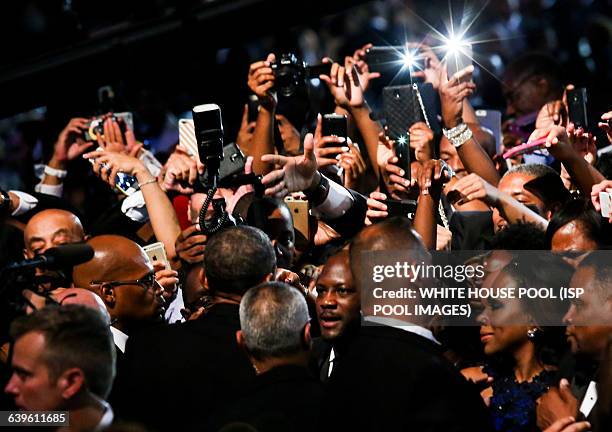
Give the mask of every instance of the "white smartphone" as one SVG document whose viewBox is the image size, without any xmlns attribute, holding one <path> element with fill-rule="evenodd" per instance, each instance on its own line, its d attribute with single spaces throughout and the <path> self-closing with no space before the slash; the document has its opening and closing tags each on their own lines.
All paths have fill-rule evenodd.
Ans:
<svg viewBox="0 0 612 432">
<path fill-rule="evenodd" d="M 599 197 L 601 209 L 601 215 L 606 218 L 609 218 L 611 213 L 612 213 L 612 195 L 609 193 L 603 191 L 599 193 Z"/>
<path fill-rule="evenodd" d="M 457 49 L 453 50 L 446 55 L 447 69 L 449 79 L 456 73 L 471 65 L 472 65 L 472 54 L 473 56 L 472 45 L 466 44 Z"/>
<path fill-rule="evenodd" d="M 198 154 L 198 147 L 194 127 L 194 121 L 191 119 L 179 119 L 179 145 L 183 148 L 187 150 L 193 158 L 197 160 L 199 158 Z"/>
<path fill-rule="evenodd" d="M 172 270 L 166 254 L 165 248 L 162 242 L 157 242 L 152 244 L 144 246 L 143 248 L 145 252 L 151 261 L 155 261 L 162 262 L 164 265 L 166 270 Z"/>
</svg>

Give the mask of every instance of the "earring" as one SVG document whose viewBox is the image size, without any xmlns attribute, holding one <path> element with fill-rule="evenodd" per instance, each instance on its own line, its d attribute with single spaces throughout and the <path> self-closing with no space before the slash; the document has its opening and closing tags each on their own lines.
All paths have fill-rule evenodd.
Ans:
<svg viewBox="0 0 612 432">
<path fill-rule="evenodd" d="M 535 338 L 537 330 L 537 328 L 532 328 L 534 329 L 529 329 L 527 332 L 527 336 L 528 338 L 533 340 Z"/>
</svg>

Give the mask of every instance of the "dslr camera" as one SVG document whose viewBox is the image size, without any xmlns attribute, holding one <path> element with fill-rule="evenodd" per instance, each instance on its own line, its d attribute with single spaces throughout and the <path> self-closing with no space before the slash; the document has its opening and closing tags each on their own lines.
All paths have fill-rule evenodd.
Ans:
<svg viewBox="0 0 612 432">
<path fill-rule="evenodd" d="M 294 96 L 300 87 L 306 86 L 306 81 L 317 78 L 322 74 L 329 74 L 331 69 L 331 64 L 308 65 L 303 61 L 299 60 L 295 54 L 291 53 L 284 53 L 279 56 L 278 60 L 270 65 L 276 78 L 276 89 L 281 96 L 288 98 Z"/>
</svg>

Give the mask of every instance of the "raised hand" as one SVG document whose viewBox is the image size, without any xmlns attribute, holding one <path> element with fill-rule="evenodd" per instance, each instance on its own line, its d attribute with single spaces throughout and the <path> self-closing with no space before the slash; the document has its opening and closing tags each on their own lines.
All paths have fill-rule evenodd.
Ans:
<svg viewBox="0 0 612 432">
<path fill-rule="evenodd" d="M 431 47 L 424 44 L 411 42 L 406 45 L 408 49 L 417 51 L 417 55 L 424 58 L 424 66 L 423 70 L 416 70 L 411 72 L 412 77 L 421 78 L 426 82 L 432 84 L 434 89 L 438 90 L 440 85 L 440 75 L 441 63 Z"/>
<path fill-rule="evenodd" d="M 356 67 L 352 59 L 347 62 L 349 70 L 337 63 L 333 63 L 331 68 L 330 75 L 320 75 L 319 78 L 326 83 L 337 105 L 345 109 L 358 108 L 364 105 L 365 101 L 363 93 L 363 89 L 361 85 Z M 331 62 L 330 58 L 325 58 L 322 62 L 327 63 Z"/>
<path fill-rule="evenodd" d="M 368 64 L 366 60 L 366 50 L 373 46 L 370 42 L 354 52 L 352 59 L 358 73 L 360 82 L 364 93 L 368 89 L 370 81 L 380 77 L 380 72 L 370 72 Z M 345 58 L 345 67 L 348 71 L 349 67 Z"/>
<path fill-rule="evenodd" d="M 236 140 L 236 144 L 242 149 L 246 149 L 250 148 L 254 131 L 256 126 L 256 122 L 248 122 L 248 106 L 249 105 L 245 104 L 243 114 L 239 131 Z"/>
<path fill-rule="evenodd" d="M 275 82 L 275 76 L 271 66 L 276 60 L 274 54 L 269 54 L 265 61 L 256 62 L 250 65 L 248 75 L 248 85 L 251 91 L 257 96 L 262 107 L 270 111 L 276 107 L 277 99 L 276 95 L 273 89 Z"/>
<path fill-rule="evenodd" d="M 302 191 L 312 187 L 317 179 L 317 160 L 314 151 L 314 139 L 312 134 L 307 134 L 305 138 L 303 155 L 292 157 L 270 154 L 263 155 L 261 159 L 265 162 L 278 165 L 280 167 L 265 175 L 262 179 L 262 183 L 266 186 L 265 195 L 279 198 L 284 198 L 288 193 Z"/>
<path fill-rule="evenodd" d="M 203 174 L 204 170 L 204 166 L 200 163 L 190 156 L 189 152 L 180 146 L 177 146 L 175 150 L 170 156 L 165 165 L 165 170 L 162 182 L 160 186 L 166 192 L 172 190 L 182 194 L 190 194 L 194 192 L 192 187 L 197 179 L 198 173 Z"/>
<path fill-rule="evenodd" d="M 351 189 L 357 189 L 360 181 L 366 171 L 366 165 L 364 160 L 358 147 L 352 143 L 349 138 L 347 144 L 349 151 L 340 154 L 338 163 L 344 170 L 344 186 Z"/>
<path fill-rule="evenodd" d="M 442 117 L 444 126 L 448 129 L 455 127 L 462 122 L 463 106 L 463 101 L 473 93 L 476 87 L 474 83 L 470 81 L 474 69 L 473 64 L 455 73 L 452 77 L 448 78 L 447 66 L 444 64 L 439 69 L 439 73 L 440 85 L 438 90 L 440 96 Z"/>
<path fill-rule="evenodd" d="M 94 159 L 94 172 L 104 181 L 114 188 L 117 174 L 118 172 L 122 172 L 128 175 L 137 176 L 148 172 L 144 164 L 134 156 L 103 150 L 98 150 L 82 155 L 87 159 Z"/>
<path fill-rule="evenodd" d="M 89 120 L 85 118 L 73 118 L 60 133 L 54 147 L 54 151 L 52 159 L 63 165 L 69 161 L 76 159 L 93 146 L 94 142 L 92 141 L 85 141 L 82 137 L 83 133 L 88 127 Z"/>
<path fill-rule="evenodd" d="M 368 209 L 366 215 L 365 224 L 370 225 L 374 222 L 388 217 L 388 210 L 387 206 L 383 201 L 387 199 L 386 195 L 380 192 L 375 191 L 372 192 L 367 200 L 367 205 Z"/>
</svg>

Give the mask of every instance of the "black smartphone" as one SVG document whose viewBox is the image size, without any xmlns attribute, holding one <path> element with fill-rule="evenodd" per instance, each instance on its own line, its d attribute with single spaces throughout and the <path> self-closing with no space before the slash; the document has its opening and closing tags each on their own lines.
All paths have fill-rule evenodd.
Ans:
<svg viewBox="0 0 612 432">
<path fill-rule="evenodd" d="M 383 201 L 386 206 L 389 217 L 399 216 L 406 217 L 413 219 L 416 211 L 417 203 L 415 200 L 404 200 L 400 201 L 387 199 Z"/>
<path fill-rule="evenodd" d="M 258 116 L 260 103 L 259 105 L 259 100 L 256 95 L 249 95 L 248 100 L 248 121 L 249 123 L 254 122 L 256 121 Z"/>
<path fill-rule="evenodd" d="M 374 46 L 366 50 L 366 61 L 370 70 L 374 72 L 387 72 L 391 70 L 405 69 L 410 70 L 423 70 L 425 58 L 416 51 L 409 50 L 405 47 L 401 46 L 383 46 L 385 47 Z"/>
<path fill-rule="evenodd" d="M 424 121 L 424 116 L 414 87 L 410 85 L 404 85 L 400 86 L 390 86 L 383 88 L 383 106 L 384 116 L 388 130 L 387 135 L 392 139 L 396 141 L 406 138 L 410 127 L 415 123 Z"/>
<path fill-rule="evenodd" d="M 585 129 L 588 127 L 587 110 L 588 96 L 586 88 L 576 88 L 567 92 L 568 116 L 570 122 L 574 124 L 576 128 L 581 128 Z"/>
<path fill-rule="evenodd" d="M 324 114 L 322 120 L 322 136 L 333 136 L 342 137 L 346 139 L 348 135 L 347 129 L 347 116 L 339 114 L 331 113 L 333 114 Z"/>
</svg>

